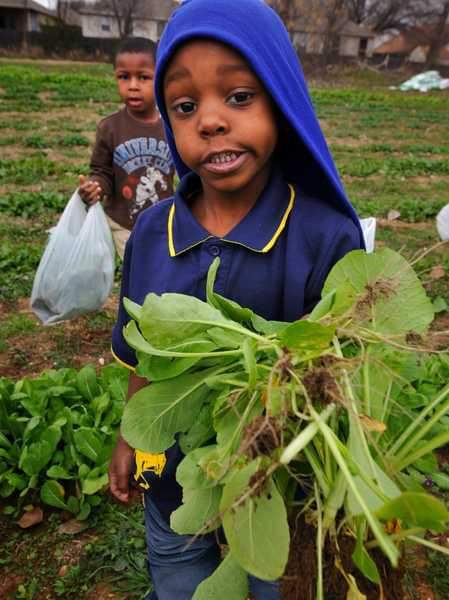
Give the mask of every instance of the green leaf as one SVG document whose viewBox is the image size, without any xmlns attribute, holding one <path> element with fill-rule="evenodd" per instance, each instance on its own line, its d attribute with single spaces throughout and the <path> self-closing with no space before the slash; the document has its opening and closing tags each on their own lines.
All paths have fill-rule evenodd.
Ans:
<svg viewBox="0 0 449 600">
<path fill-rule="evenodd" d="M 24 447 L 20 460 L 19 465 L 28 476 L 36 475 L 49 463 L 61 438 L 61 430 L 52 426 L 44 431 L 40 436 L 40 440 L 36 442 Z"/>
<path fill-rule="evenodd" d="M 89 502 L 85 501 L 81 503 L 80 511 L 77 516 L 77 520 L 81 521 L 86 520 L 89 516 L 91 512 L 91 505 Z"/>
<path fill-rule="evenodd" d="M 56 508 L 66 510 L 68 509 L 67 505 L 64 500 L 65 493 L 62 485 L 55 481 L 51 480 L 45 482 L 41 489 L 40 496 L 41 500 L 45 503 Z"/>
<path fill-rule="evenodd" d="M 74 478 L 74 476 L 70 475 L 67 471 L 67 470 L 62 467 L 58 465 L 52 465 L 47 471 L 47 476 L 53 479 L 65 479 L 69 480 Z"/>
<path fill-rule="evenodd" d="M 416 527 L 441 532 L 445 531 L 447 523 L 449 522 L 449 513 L 443 503 L 436 498 L 426 493 L 404 492 L 398 497 L 386 503 L 377 513 L 378 518 L 383 521 L 387 521 L 398 519 L 404 524 L 406 528 Z"/>
<path fill-rule="evenodd" d="M 325 295 L 323 295 L 321 299 L 311 312 L 308 318 L 309 321 L 318 321 L 325 316 L 330 312 L 333 306 L 335 300 L 336 290 L 332 290 Z"/>
<path fill-rule="evenodd" d="M 131 321 L 124 329 L 123 334 L 127 343 L 139 353 L 145 354 L 156 357 L 160 357 L 171 360 L 174 358 L 184 358 L 192 362 L 186 363 L 180 363 L 185 367 L 189 368 L 201 359 L 205 355 L 209 355 L 211 351 L 215 350 L 216 346 L 210 340 L 196 340 L 181 343 L 162 349 L 157 348 L 147 341 L 139 331 L 135 322 Z M 159 374 L 159 379 L 168 378 L 163 372 L 162 377 Z M 161 363 L 165 366 L 170 363 Z M 186 370 L 184 367 L 181 372 Z M 174 375 L 169 373 L 170 377 Z"/>
<path fill-rule="evenodd" d="M 448 310 L 449 310 L 449 306 L 447 302 L 443 297 L 439 296 L 433 301 L 433 308 L 435 312 L 435 313 L 444 312 Z"/>
<path fill-rule="evenodd" d="M 77 450 L 86 457 L 96 463 L 98 460 L 102 450 L 103 442 L 101 438 L 94 430 L 86 428 L 79 428 L 74 434 L 74 439 Z"/>
<path fill-rule="evenodd" d="M 251 389 L 255 387 L 257 380 L 257 369 L 255 351 L 255 344 L 254 340 L 248 338 L 243 342 L 242 346 L 244 358 L 244 363 L 245 369 L 248 374 L 248 387 Z"/>
<path fill-rule="evenodd" d="M 101 476 L 93 479 L 89 478 L 82 480 L 81 485 L 82 492 L 87 495 L 91 495 L 96 493 L 104 488 L 108 485 L 108 475 L 109 474 L 105 473 Z"/>
<path fill-rule="evenodd" d="M 251 574 L 257 577 L 268 580 L 274 580 L 282 576 L 287 562 L 289 550 L 289 529 L 285 505 L 272 479 L 268 478 L 262 486 L 251 493 L 247 491 L 253 486 L 255 481 L 259 481 L 263 474 L 260 469 L 260 461 L 256 460 L 241 470 L 234 473 L 225 486 L 220 509 L 223 514 L 223 524 L 226 537 L 232 554 L 242 567 Z"/>
<path fill-rule="evenodd" d="M 279 339 L 282 345 L 292 350 L 307 354 L 311 353 L 319 355 L 328 348 L 332 341 L 335 331 L 335 326 L 327 326 L 305 320 L 298 320 L 286 327 L 279 335 Z"/>
<path fill-rule="evenodd" d="M 170 524 L 172 529 L 177 533 L 182 535 L 187 534 L 196 534 L 200 532 L 205 533 L 214 529 L 220 525 L 220 521 L 216 518 L 219 514 L 219 510 L 222 491 L 221 485 L 206 489 L 183 489 L 183 504 L 171 514 Z"/>
<path fill-rule="evenodd" d="M 247 574 L 233 557 L 230 551 L 211 576 L 201 582 L 194 593 L 193 600 L 245 600 L 248 596 L 248 578 Z"/>
<path fill-rule="evenodd" d="M 213 455 L 217 449 L 217 445 L 210 445 L 193 451 L 186 455 L 177 468 L 176 475 L 177 482 L 186 490 L 205 489 L 216 485 L 216 481 L 207 478 L 207 474 L 203 466 L 207 462 L 207 458 Z"/>
<path fill-rule="evenodd" d="M 374 583 L 380 585 L 381 581 L 379 572 L 375 563 L 365 548 L 363 542 L 363 536 L 366 523 L 367 522 L 361 519 L 357 519 L 357 537 L 356 546 L 352 556 L 354 563 L 364 576 Z"/>
<path fill-rule="evenodd" d="M 11 443 L 6 436 L 6 435 L 1 432 L 0 433 L 0 447 L 6 448 L 6 449 L 10 448 L 12 444 Z"/>
<path fill-rule="evenodd" d="M 142 312 L 142 306 L 132 301 L 128 298 L 123 298 L 123 304 L 126 311 L 131 318 L 138 322 L 140 320 Z"/>
<path fill-rule="evenodd" d="M 77 387 L 79 391 L 85 399 L 91 401 L 102 392 L 98 384 L 97 380 L 97 376 L 95 370 L 92 366 L 84 366 L 79 372 L 76 379 L 77 383 Z"/>
<path fill-rule="evenodd" d="M 182 433 L 179 438 L 180 447 L 183 453 L 187 454 L 201 446 L 212 438 L 215 432 L 213 427 L 211 403 L 211 398 L 213 398 L 213 392 L 210 392 L 208 399 L 208 403 L 203 405 L 195 422 L 186 433 Z"/>
<path fill-rule="evenodd" d="M 433 473 L 431 477 L 434 483 L 440 490 L 449 491 L 449 475 L 448 475 L 444 473 Z"/>
<path fill-rule="evenodd" d="M 74 496 L 69 496 L 69 497 L 67 501 L 67 507 L 69 511 L 73 514 L 77 514 L 79 511 L 79 503 L 78 499 Z"/>
<path fill-rule="evenodd" d="M 219 372 L 219 367 L 192 374 L 184 374 L 169 380 L 151 384 L 137 392 L 126 405 L 122 420 L 121 432 L 123 436 L 131 446 L 147 452 L 158 453 L 162 452 L 174 444 L 176 434 L 187 431 L 196 421 L 202 406 L 210 394 L 210 390 L 205 384 L 207 378 Z"/>
<path fill-rule="evenodd" d="M 335 289 L 336 295 L 331 314 L 339 316 L 350 310 L 354 321 L 380 334 L 389 335 L 401 335 L 410 331 L 424 332 L 433 319 L 434 311 L 431 302 L 413 269 L 403 257 L 389 248 L 384 248 L 369 255 L 360 249 L 349 253 L 335 265 L 328 276 L 323 289 L 323 297 Z"/>
<path fill-rule="evenodd" d="M 157 348 L 166 349 L 186 340 L 193 340 L 203 337 L 206 330 L 222 323 L 230 323 L 218 310 L 194 297 L 178 294 L 167 293 L 160 296 L 150 293 L 146 298 L 142 308 L 142 313 L 139 323 L 140 328 L 144 337 Z"/>
</svg>

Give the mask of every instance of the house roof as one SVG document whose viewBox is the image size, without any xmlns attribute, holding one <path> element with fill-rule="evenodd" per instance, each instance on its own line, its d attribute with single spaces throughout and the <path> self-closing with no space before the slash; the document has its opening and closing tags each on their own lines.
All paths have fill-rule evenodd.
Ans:
<svg viewBox="0 0 449 600">
<path fill-rule="evenodd" d="M 177 5 L 173 0 L 137 0 L 133 14 L 134 18 L 139 18 L 141 19 L 166 21 L 169 17 L 174 9 Z M 103 2 L 101 1 L 94 4 L 80 8 L 77 12 L 83 15 L 102 16 L 116 16 L 110 7 L 110 2 Z"/>
<path fill-rule="evenodd" d="M 18 9 L 29 10 L 50 16 L 55 16 L 56 14 L 55 10 L 50 9 L 38 3 L 33 0 L 0 0 L 0 8 L 11 8 Z"/>
<path fill-rule="evenodd" d="M 434 28 L 431 24 L 426 26 L 416 27 L 404 30 L 395 34 L 388 40 L 375 47 L 373 51 L 376 54 L 401 54 L 408 55 L 416 48 L 423 46 L 429 46 Z M 449 42 L 449 24 L 447 24 L 445 28 L 445 34 L 448 44 Z"/>
<path fill-rule="evenodd" d="M 341 23 L 336 25 L 335 30 L 341 35 L 350 37 L 369 38 L 375 37 L 375 33 L 369 28 L 363 25 L 360 25 L 350 21 L 344 22 L 343 20 Z M 296 17 L 293 22 L 292 27 L 293 32 L 297 33 L 326 34 L 328 26 L 326 19 L 317 20 L 316 22 L 310 23 L 300 17 Z"/>
</svg>

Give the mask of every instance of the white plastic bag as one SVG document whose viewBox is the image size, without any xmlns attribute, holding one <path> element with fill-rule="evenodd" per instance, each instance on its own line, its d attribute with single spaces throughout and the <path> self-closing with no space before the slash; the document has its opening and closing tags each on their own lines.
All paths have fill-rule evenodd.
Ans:
<svg viewBox="0 0 449 600">
<path fill-rule="evenodd" d="M 370 218 L 361 219 L 360 222 L 365 242 L 366 250 L 367 253 L 371 253 L 374 252 L 375 246 L 376 222 L 376 218 L 372 217 L 368 217 Z"/>
<path fill-rule="evenodd" d="M 51 324 L 68 319 L 86 312 L 99 309 L 108 297 L 113 284 L 115 262 L 114 257 L 114 246 L 110 229 L 101 204 L 97 203 L 88 210 L 76 190 L 68 203 L 57 225 L 50 232 L 49 239 L 35 276 L 31 298 L 31 308 L 44 324 Z"/>
<path fill-rule="evenodd" d="M 436 224 L 439 235 L 442 241 L 449 241 L 449 203 L 441 209 L 436 218 Z"/>
</svg>

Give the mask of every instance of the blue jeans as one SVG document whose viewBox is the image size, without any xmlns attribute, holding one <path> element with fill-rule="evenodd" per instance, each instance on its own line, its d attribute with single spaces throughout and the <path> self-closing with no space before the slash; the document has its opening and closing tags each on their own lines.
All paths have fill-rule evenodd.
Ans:
<svg viewBox="0 0 449 600">
<path fill-rule="evenodd" d="M 220 550 L 214 534 L 200 536 L 192 542 L 192 536 L 180 535 L 175 533 L 164 520 L 156 506 L 145 494 L 145 518 L 149 565 L 154 590 L 147 600 L 191 600 L 196 589 L 200 582 L 212 574 L 220 562 Z M 266 581 L 250 576 L 249 581 L 250 592 L 256 600 L 280 600 L 279 582 Z"/>
</svg>

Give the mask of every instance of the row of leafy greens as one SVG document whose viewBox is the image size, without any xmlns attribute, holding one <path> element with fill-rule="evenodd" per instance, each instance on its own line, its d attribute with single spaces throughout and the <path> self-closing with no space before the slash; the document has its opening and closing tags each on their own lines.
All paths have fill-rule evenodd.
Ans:
<svg viewBox="0 0 449 600">
<path fill-rule="evenodd" d="M 23 506 L 40 500 L 48 505 L 70 512 L 80 520 L 87 519 L 92 508 L 101 502 L 100 494 L 108 484 L 107 469 L 116 439 L 126 397 L 128 374 L 127 369 L 109 364 L 98 375 L 92 366 L 87 366 L 78 371 L 73 369 L 47 370 L 35 379 L 25 379 L 15 382 L 5 378 L 0 379 L 0 497 L 14 501 L 5 507 L 6 513 L 17 514 Z"/>
<path fill-rule="evenodd" d="M 138 352 L 138 374 L 153 382 L 133 396 L 126 406 L 122 422 L 122 434 L 133 447 L 154 453 L 165 451 L 178 440 L 185 455 L 176 476 L 183 489 L 183 503 L 171 516 L 171 527 L 180 534 L 202 534 L 223 526 L 229 550 L 219 568 L 197 588 L 194 600 L 226 599 L 243 600 L 248 596 L 248 574 L 272 581 L 284 575 L 289 553 L 288 507 L 299 486 L 305 494 L 304 509 L 316 526 L 318 576 L 316 598 L 323 598 L 322 549 L 326 537 L 336 540 L 340 527 L 356 541 L 352 560 L 363 575 L 381 586 L 380 574 L 369 550 L 379 546 L 394 566 L 398 564 L 402 539 L 433 546 L 425 532 L 442 532 L 449 519 L 444 503 L 426 490 L 424 484 L 447 488 L 449 477 L 439 471 L 433 451 L 449 441 L 449 355 L 422 352 L 423 337 L 433 318 L 433 307 L 411 266 L 397 253 L 384 248 L 371 256 L 362 251 L 351 252 L 331 270 L 324 287 L 321 301 L 307 318 L 290 323 L 268 321 L 214 292 L 214 282 L 220 260 L 213 262 L 207 279 L 207 302 L 179 294 L 148 295 L 142 307 L 126 299 L 125 306 L 132 319 L 124 330 L 126 341 Z M 347 580 L 356 589 L 354 577 Z"/>
</svg>

